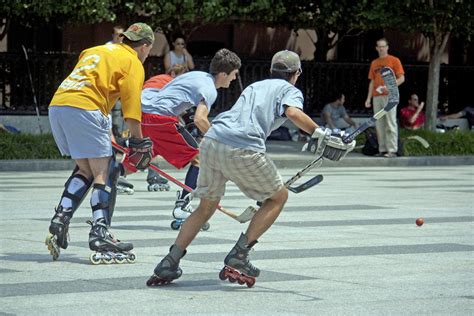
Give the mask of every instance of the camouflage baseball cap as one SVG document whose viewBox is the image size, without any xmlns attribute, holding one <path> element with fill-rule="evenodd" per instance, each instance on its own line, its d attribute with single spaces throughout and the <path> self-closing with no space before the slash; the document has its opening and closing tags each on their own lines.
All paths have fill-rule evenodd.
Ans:
<svg viewBox="0 0 474 316">
<path fill-rule="evenodd" d="M 292 72 L 301 71 L 301 64 L 299 56 L 294 52 L 288 50 L 284 50 L 276 53 L 273 57 L 271 63 L 271 70 L 274 71 L 292 73 Z"/>
<path fill-rule="evenodd" d="M 150 26 L 144 23 L 134 23 L 124 32 L 121 34 L 130 40 L 133 41 L 138 41 L 143 39 L 152 44 L 154 43 L 154 33 Z"/>
</svg>

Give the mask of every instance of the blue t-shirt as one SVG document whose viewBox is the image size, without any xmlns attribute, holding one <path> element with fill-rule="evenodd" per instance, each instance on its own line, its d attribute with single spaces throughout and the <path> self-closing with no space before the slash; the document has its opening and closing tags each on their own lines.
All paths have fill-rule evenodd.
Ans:
<svg viewBox="0 0 474 316">
<path fill-rule="evenodd" d="M 285 80 L 279 79 L 269 79 L 253 83 L 244 90 L 234 105 L 231 109 L 218 115 L 212 122 L 212 127 L 206 132 L 205 136 L 234 147 L 247 149 L 259 152 L 266 152 L 265 141 L 272 131 L 281 126 L 287 119 L 284 115 L 285 109 L 285 105 L 303 109 L 303 103 L 304 99 L 301 91 Z"/>
<path fill-rule="evenodd" d="M 200 71 L 192 71 L 177 77 L 167 84 L 163 89 L 147 88 L 142 91 L 141 100 L 143 113 L 154 114 L 165 116 L 177 116 L 194 106 L 198 106 L 201 101 L 205 103 L 209 112 L 217 97 L 217 90 L 214 83 L 214 77 L 208 73 Z"/>
</svg>

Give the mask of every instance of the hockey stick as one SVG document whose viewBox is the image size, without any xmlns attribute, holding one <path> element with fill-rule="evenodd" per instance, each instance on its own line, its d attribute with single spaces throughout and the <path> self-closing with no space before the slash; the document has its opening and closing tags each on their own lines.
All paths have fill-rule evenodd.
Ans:
<svg viewBox="0 0 474 316">
<path fill-rule="evenodd" d="M 38 122 L 38 126 L 41 135 L 43 133 L 40 118 L 40 113 L 35 90 L 30 67 L 29 62 L 27 51 L 24 45 L 22 45 L 22 47 L 24 54 L 26 62 L 29 79 L 33 95 L 33 99 L 35 106 L 36 114 Z"/>
<path fill-rule="evenodd" d="M 250 220 L 253 216 L 256 211 L 248 208 L 241 214 L 237 215 L 230 211 L 224 208 L 218 204 L 217 209 L 223 213 L 240 222 L 240 223 L 244 223 Z M 154 165 L 150 164 L 149 168 L 155 171 L 162 176 L 168 180 L 174 183 L 185 190 L 192 193 L 193 189 L 163 171 Z M 114 142 L 112 142 L 113 147 L 123 153 L 128 155 L 128 149 L 123 147 L 119 145 Z"/>
<path fill-rule="evenodd" d="M 321 175 L 317 175 L 304 183 L 300 185 L 291 187 L 290 184 L 296 181 L 296 180 L 290 183 L 289 183 L 291 179 L 286 182 L 285 185 L 288 189 L 290 191 L 294 193 L 300 193 L 318 184 L 323 181 L 323 176 Z"/>
<path fill-rule="evenodd" d="M 343 137 L 343 141 L 346 143 L 350 143 L 360 134 L 375 123 L 375 121 L 379 119 L 388 113 L 392 109 L 398 105 L 399 101 L 399 93 L 395 75 L 393 71 L 389 67 L 384 67 L 381 71 L 382 78 L 384 81 L 387 89 L 389 93 L 388 102 L 386 106 L 381 110 L 374 114 L 374 116 L 365 122 L 349 135 Z M 286 182 L 285 185 L 290 185 L 296 181 L 313 168 L 317 165 L 321 164 L 323 157 L 321 152 L 316 158 L 307 165 L 300 171 Z M 312 179 L 307 182 L 318 181 Z M 305 184 L 302 185 L 304 188 Z"/>
<path fill-rule="evenodd" d="M 361 125 L 354 131 L 350 134 L 342 138 L 345 143 L 350 143 L 360 134 L 375 123 L 379 119 L 387 114 L 391 110 L 398 105 L 399 101 L 399 92 L 396 80 L 396 77 L 392 69 L 388 67 L 383 67 L 381 71 L 381 75 L 387 89 L 389 93 L 388 98 L 388 102 L 386 106 L 381 110 L 374 114 L 373 117 L 368 120 Z"/>
<path fill-rule="evenodd" d="M 417 135 L 412 135 L 414 136 L 409 136 L 405 139 L 410 140 L 415 140 L 419 142 L 424 148 L 429 148 L 430 146 L 428 142 L 423 138 L 422 137 Z"/>
</svg>

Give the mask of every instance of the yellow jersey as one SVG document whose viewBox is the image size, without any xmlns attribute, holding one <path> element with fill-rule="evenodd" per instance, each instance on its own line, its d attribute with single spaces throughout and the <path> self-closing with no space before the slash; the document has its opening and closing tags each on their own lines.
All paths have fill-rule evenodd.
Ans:
<svg viewBox="0 0 474 316">
<path fill-rule="evenodd" d="M 71 74 L 62 82 L 52 99 L 49 106 L 70 106 L 87 110 L 100 110 L 104 115 L 108 115 L 119 97 L 122 105 L 122 111 L 124 118 L 130 118 L 141 122 L 141 92 L 144 80 L 144 68 L 135 50 L 124 44 L 107 44 L 90 48 L 81 52 L 79 60 Z"/>
</svg>

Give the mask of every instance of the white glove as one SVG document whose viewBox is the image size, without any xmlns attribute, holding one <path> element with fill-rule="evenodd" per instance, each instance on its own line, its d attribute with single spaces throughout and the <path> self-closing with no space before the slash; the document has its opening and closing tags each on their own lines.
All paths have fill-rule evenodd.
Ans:
<svg viewBox="0 0 474 316">
<path fill-rule="evenodd" d="M 344 158 L 349 152 L 353 150 L 356 144 L 355 140 L 349 143 L 344 143 L 342 139 L 345 133 L 341 133 L 339 134 L 333 134 L 330 139 L 325 148 L 323 153 L 323 157 L 334 161 L 338 161 Z"/>
<path fill-rule="evenodd" d="M 328 141 L 332 132 L 331 129 L 322 127 L 317 127 L 311 136 L 310 140 L 303 146 L 302 151 L 308 151 L 315 154 L 317 156 L 321 156 Z"/>
<path fill-rule="evenodd" d="M 342 137 L 344 136 L 344 132 L 334 130 L 334 131 L 328 128 L 318 127 L 313 133 L 310 141 L 302 148 L 313 153 L 317 156 L 323 156 L 323 157 L 334 161 L 338 161 L 345 157 L 347 153 L 353 150 L 355 146 L 355 140 L 347 144 L 343 142 Z"/>
</svg>

